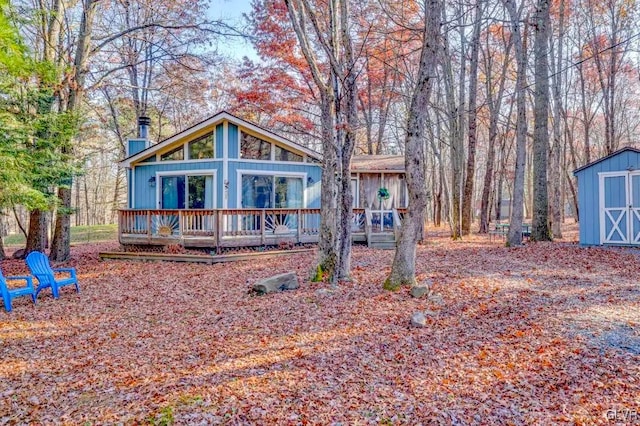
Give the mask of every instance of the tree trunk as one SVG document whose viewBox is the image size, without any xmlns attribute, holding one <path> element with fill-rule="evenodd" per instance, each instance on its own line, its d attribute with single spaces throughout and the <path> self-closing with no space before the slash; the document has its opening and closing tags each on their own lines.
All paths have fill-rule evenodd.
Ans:
<svg viewBox="0 0 640 426">
<path fill-rule="evenodd" d="M 25 256 L 31 252 L 36 251 L 44 252 L 46 244 L 46 216 L 44 212 L 39 210 L 34 210 L 30 212 L 29 228 L 24 255 Z"/>
<path fill-rule="evenodd" d="M 515 53 L 517 64 L 516 91 L 516 102 L 517 106 L 516 113 L 517 118 L 516 125 L 516 159 L 512 201 L 512 207 L 509 231 L 507 239 L 507 246 L 520 246 L 522 242 L 522 231 L 524 200 L 524 187 L 526 159 L 526 135 L 527 131 L 526 112 L 526 44 L 522 36 L 522 32 L 526 37 L 526 31 L 521 30 L 520 14 L 516 9 L 515 0 L 503 0 L 510 16 L 510 24 L 514 41 Z"/>
<path fill-rule="evenodd" d="M 534 48 L 535 62 L 534 118 L 533 149 L 533 213 L 532 218 L 531 241 L 551 241 L 549 225 L 549 203 L 547 181 L 547 169 L 549 153 L 549 135 L 548 131 L 549 109 L 549 87 L 548 64 L 549 32 L 549 0 L 538 0 L 536 8 Z"/>
<path fill-rule="evenodd" d="M 84 92 L 84 87 L 91 40 L 91 35 L 96 8 L 97 0 L 86 0 L 84 5 L 74 60 L 74 80 L 69 93 L 69 100 L 67 106 L 68 112 L 78 114 Z M 56 219 L 56 226 L 51 249 L 50 258 L 56 261 L 63 261 L 68 259 L 70 255 L 70 234 L 71 190 L 71 181 L 68 186 L 61 186 L 57 192 L 61 203 Z M 71 154 L 72 150 L 71 146 L 66 146 L 62 148 L 64 154 Z"/>
<path fill-rule="evenodd" d="M 55 230 L 50 252 L 50 256 L 52 260 L 61 261 L 67 260 L 70 255 L 70 218 L 69 211 L 65 212 L 59 211 L 65 207 L 58 208 L 55 224 Z M 58 189 L 58 196 L 63 205 L 71 205 L 71 191 L 70 187 L 62 187 Z"/>
<path fill-rule="evenodd" d="M 480 45 L 480 37 L 482 24 L 483 0 L 476 0 L 475 11 L 475 20 L 471 51 L 469 78 L 469 105 L 468 139 L 467 160 L 463 195 L 462 200 L 462 207 L 461 218 L 462 222 L 461 231 L 462 235 L 469 235 L 473 218 L 472 209 L 474 188 L 475 170 L 476 147 L 477 143 L 477 95 L 478 71 L 478 64 Z"/>
<path fill-rule="evenodd" d="M 551 223 L 551 232 L 553 238 L 562 238 L 562 190 L 563 186 L 562 171 L 563 144 L 562 141 L 561 122 L 563 118 L 562 107 L 561 89 L 564 75 L 563 66 L 564 22 L 565 0 L 560 0 L 559 11 L 559 28 L 557 60 L 555 60 L 553 83 L 554 113 L 553 128 L 554 141 L 551 154 L 550 163 L 550 172 L 549 187 L 551 191 L 550 205 Z"/>
<path fill-rule="evenodd" d="M 431 91 L 440 45 L 440 31 L 441 5 L 440 0 L 428 0 L 425 9 L 425 28 L 417 81 L 409 109 L 405 142 L 405 161 L 407 185 L 409 194 L 409 203 L 407 213 L 402 224 L 401 232 L 390 274 L 384 285 L 385 289 L 393 290 L 398 288 L 402 285 L 414 285 L 416 280 L 415 275 L 416 247 L 421 236 L 427 202 L 427 198 L 425 181 L 424 150 L 425 124 L 427 120 L 428 103 Z"/>
<path fill-rule="evenodd" d="M 486 102 L 489 111 L 488 148 L 485 177 L 484 175 L 480 212 L 480 220 L 479 233 L 487 233 L 489 230 L 489 225 L 491 218 L 490 203 L 494 173 L 496 150 L 496 144 L 498 140 L 498 126 L 507 73 L 510 62 L 509 57 L 512 45 L 512 39 L 510 38 L 505 50 L 504 60 L 498 82 L 498 89 L 496 94 L 493 84 L 493 75 L 492 71 L 493 57 L 489 45 L 484 52 L 486 67 L 485 76 L 485 83 L 487 98 Z M 499 210 L 499 204 L 500 200 L 496 200 L 497 208 Z M 501 179 L 499 185 L 503 184 Z"/>
<path fill-rule="evenodd" d="M 5 232 L 4 233 L 5 230 L 4 225 L 5 225 L 3 212 L 0 212 L 0 260 L 2 260 L 6 259 L 6 256 L 4 248 L 3 239 Z"/>
<path fill-rule="evenodd" d="M 342 95 L 342 99 L 344 103 L 343 116 L 344 124 L 344 136 L 341 149 L 341 178 L 340 207 L 341 211 L 339 224 L 340 228 L 340 252 L 338 266 L 335 276 L 335 281 L 349 278 L 350 272 L 352 244 L 351 229 L 353 198 L 351 187 L 351 179 L 350 164 L 356 142 L 356 133 L 358 126 L 357 95 L 355 60 L 349 26 L 349 17 L 348 2 L 344 0 L 339 3 L 339 10 L 342 48 L 344 57 L 344 71 L 341 77 L 344 89 Z"/>
<path fill-rule="evenodd" d="M 338 240 L 337 231 L 337 211 L 338 207 L 337 198 L 337 185 L 336 178 L 337 162 L 333 116 L 333 100 L 330 94 L 323 94 L 321 101 L 321 129 L 324 148 L 321 198 L 321 217 L 319 241 L 319 266 L 323 272 L 332 277 L 336 271 L 338 254 L 336 249 Z M 332 143 L 329 147 L 327 141 Z"/>
</svg>

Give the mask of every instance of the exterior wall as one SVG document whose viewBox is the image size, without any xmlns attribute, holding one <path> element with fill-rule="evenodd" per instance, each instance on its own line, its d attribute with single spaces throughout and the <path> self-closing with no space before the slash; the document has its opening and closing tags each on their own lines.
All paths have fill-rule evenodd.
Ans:
<svg viewBox="0 0 640 426">
<path fill-rule="evenodd" d="M 129 177 L 129 208 L 138 209 L 156 209 L 160 207 L 156 196 L 160 182 L 157 178 L 153 187 L 149 183 L 149 178 L 155 178 L 158 172 L 174 172 L 200 170 L 215 170 L 215 208 L 239 208 L 238 196 L 241 189 L 238 170 L 248 170 L 255 171 L 260 174 L 279 174 L 291 176 L 301 176 L 303 180 L 305 207 L 310 208 L 320 208 L 320 194 L 321 168 L 319 164 L 290 162 L 255 161 L 239 159 L 239 138 L 240 130 L 236 124 L 225 121 L 215 126 L 215 160 L 155 161 L 155 155 L 151 157 L 153 161 L 143 160 L 132 165 L 131 171 L 127 173 Z M 142 142 L 144 147 L 145 140 L 134 142 Z"/>
<path fill-rule="evenodd" d="M 223 131 L 224 127 L 223 124 L 219 124 L 216 126 L 215 133 L 215 157 L 220 159 L 223 158 L 223 148 L 224 138 Z"/>
<path fill-rule="evenodd" d="M 626 151 L 604 160 L 578 172 L 576 175 L 578 182 L 578 193 L 580 240 L 580 245 L 600 245 L 600 215 L 599 192 L 599 177 L 597 173 L 633 170 L 640 170 L 640 154 L 632 151 Z M 624 194 L 610 194 L 609 197 L 624 197 Z M 624 198 L 621 198 L 622 202 L 624 203 Z"/>
<path fill-rule="evenodd" d="M 238 195 L 241 190 L 238 171 L 243 170 L 249 170 L 267 174 L 271 172 L 284 174 L 299 175 L 303 178 L 303 184 L 305 191 L 306 208 L 320 208 L 320 200 L 321 166 L 309 163 L 262 162 L 261 162 L 230 160 L 228 167 L 229 192 L 228 203 L 228 208 L 241 208 L 238 202 Z M 312 183 L 309 178 L 313 181 Z"/>
<path fill-rule="evenodd" d="M 215 184 L 216 186 L 216 199 L 215 208 L 221 208 L 222 204 L 222 193 L 221 189 L 222 175 L 222 161 L 218 160 L 206 161 L 199 160 L 195 161 L 175 162 L 159 162 L 152 164 L 139 164 L 133 169 L 135 184 L 134 192 L 135 196 L 133 208 L 138 209 L 156 209 L 160 207 L 157 205 L 156 194 L 157 188 L 160 182 L 156 180 L 154 188 L 149 185 L 149 179 L 156 176 L 156 172 L 167 172 L 197 170 L 216 170 Z"/>
<path fill-rule="evenodd" d="M 239 129 L 235 124 L 229 123 L 228 126 L 228 159 L 239 159 Z"/>
<path fill-rule="evenodd" d="M 127 151 L 127 157 L 138 153 L 142 151 L 147 148 L 147 143 L 146 139 L 130 139 L 128 140 Z"/>
</svg>

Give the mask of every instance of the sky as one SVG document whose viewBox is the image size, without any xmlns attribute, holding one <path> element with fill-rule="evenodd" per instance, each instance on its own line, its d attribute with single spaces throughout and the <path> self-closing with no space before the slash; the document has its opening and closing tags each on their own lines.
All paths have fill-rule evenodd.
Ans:
<svg viewBox="0 0 640 426">
<path fill-rule="evenodd" d="M 208 16 L 212 19 L 221 19 L 231 25 L 244 26 L 246 23 L 243 18 L 242 14 L 249 14 L 251 10 L 251 0 L 211 0 L 211 5 L 208 12 Z M 237 39 L 238 40 L 220 41 L 219 48 L 220 53 L 227 55 L 235 59 L 240 60 L 245 56 L 252 60 L 257 61 L 258 59 L 257 55 L 250 43 Z"/>
</svg>

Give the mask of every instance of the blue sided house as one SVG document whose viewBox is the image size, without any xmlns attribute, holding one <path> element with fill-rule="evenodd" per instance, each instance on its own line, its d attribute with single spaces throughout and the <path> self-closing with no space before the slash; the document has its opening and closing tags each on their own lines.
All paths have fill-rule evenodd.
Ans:
<svg viewBox="0 0 640 426">
<path fill-rule="evenodd" d="M 229 113 L 223 111 L 154 145 L 148 139 L 149 118 L 141 117 L 139 121 L 139 137 L 128 141 L 127 158 L 120 163 L 126 169 L 128 197 L 126 209 L 119 213 L 119 235 L 121 244 L 150 245 L 180 244 L 195 247 L 235 247 L 274 244 L 284 241 L 300 243 L 317 241 L 320 216 L 321 154 Z M 354 192 L 354 233 L 361 233 L 364 240 L 367 226 L 374 232 L 393 231 L 394 214 L 397 222 L 407 202 L 403 156 L 358 156 L 352 162 L 352 188 Z"/>
<path fill-rule="evenodd" d="M 640 245 L 640 150 L 634 148 L 626 147 L 575 170 L 574 174 L 578 181 L 578 196 L 580 228 L 580 245 Z"/>
</svg>

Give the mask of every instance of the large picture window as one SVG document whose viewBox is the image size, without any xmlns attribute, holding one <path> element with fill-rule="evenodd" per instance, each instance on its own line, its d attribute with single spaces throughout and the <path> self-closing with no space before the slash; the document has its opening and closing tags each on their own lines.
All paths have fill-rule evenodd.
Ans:
<svg viewBox="0 0 640 426">
<path fill-rule="evenodd" d="M 207 159 L 214 158 L 214 138 L 213 131 L 189 143 L 188 145 L 189 159 Z"/>
<path fill-rule="evenodd" d="M 240 157 L 244 159 L 265 160 L 271 160 L 271 143 L 270 143 L 259 138 L 244 132 L 241 132 Z"/>
<path fill-rule="evenodd" d="M 160 196 L 161 204 L 160 208 L 165 209 L 210 209 L 214 208 L 213 197 L 214 193 L 213 186 L 213 174 L 186 174 L 182 175 L 161 176 Z"/>
<path fill-rule="evenodd" d="M 242 174 L 242 195 L 241 202 L 242 208 L 303 208 L 303 179 L 300 177 L 289 177 L 273 175 L 260 175 Z"/>
</svg>

